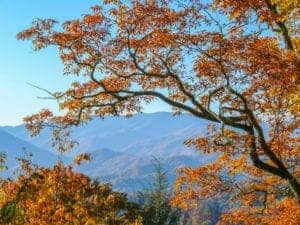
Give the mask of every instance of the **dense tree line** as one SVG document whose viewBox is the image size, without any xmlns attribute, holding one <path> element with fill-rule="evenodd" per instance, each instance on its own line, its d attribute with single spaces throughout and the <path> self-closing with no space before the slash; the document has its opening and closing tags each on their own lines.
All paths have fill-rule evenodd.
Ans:
<svg viewBox="0 0 300 225">
<path fill-rule="evenodd" d="M 172 196 L 172 189 L 167 179 L 166 170 L 163 169 L 161 163 L 157 160 L 153 165 L 154 169 L 153 178 L 148 188 L 134 194 L 135 198 L 129 200 L 126 194 L 114 191 L 109 183 L 100 183 L 99 181 L 93 180 L 81 173 L 75 172 L 71 166 L 65 166 L 61 163 L 58 163 L 51 168 L 46 168 L 31 164 L 30 159 L 26 158 L 20 158 L 21 167 L 18 171 L 19 175 L 13 179 L 9 178 L 0 180 L 0 224 L 7 225 L 67 225 L 131 225 L 193 225 L 204 224 L 211 225 L 216 224 L 221 213 L 218 209 L 220 207 L 214 202 L 205 204 L 192 211 L 184 211 L 171 205 Z"/>
</svg>

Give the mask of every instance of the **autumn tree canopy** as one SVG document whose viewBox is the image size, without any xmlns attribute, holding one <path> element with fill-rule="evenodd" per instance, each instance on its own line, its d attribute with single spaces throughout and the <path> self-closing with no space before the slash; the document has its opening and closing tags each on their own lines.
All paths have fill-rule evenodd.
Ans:
<svg viewBox="0 0 300 225">
<path fill-rule="evenodd" d="M 127 115 L 142 111 L 144 106 L 157 98 L 173 107 L 175 113 L 187 112 L 199 118 L 213 122 L 202 137 L 187 141 L 187 145 L 193 145 L 208 154 L 218 152 L 219 156 L 216 161 L 197 169 L 183 169 L 176 183 L 177 195 L 173 203 L 182 207 L 188 207 L 194 201 L 223 192 L 234 193 L 234 210 L 223 217 L 224 221 L 235 221 L 239 223 L 244 220 L 248 220 L 247 224 L 265 224 L 273 217 L 273 224 L 283 224 L 283 220 L 297 221 L 297 214 L 291 212 L 299 212 L 300 195 L 299 172 L 299 114 L 300 110 L 299 95 L 300 48 L 299 27 L 299 0 L 210 0 L 206 1 L 192 0 L 181 1 L 175 0 L 136 0 L 132 1 L 112 0 L 105 0 L 92 8 L 91 12 L 78 19 L 63 22 L 61 26 L 54 19 L 40 19 L 33 21 L 32 27 L 19 33 L 18 38 L 24 40 L 31 40 L 35 49 L 39 50 L 52 46 L 57 48 L 64 67 L 64 75 L 79 77 L 68 89 L 52 93 L 52 97 L 59 101 L 60 108 L 66 112 L 63 116 L 56 116 L 47 109 L 24 119 L 27 126 L 36 136 L 45 125 L 52 125 L 55 131 L 54 140 L 60 140 L 60 127 L 69 127 L 90 120 L 92 116 Z M 72 142 L 59 148 L 72 147 Z"/>
<path fill-rule="evenodd" d="M 141 221 L 137 205 L 128 201 L 126 195 L 122 193 L 114 192 L 109 184 L 100 184 L 99 182 L 90 180 L 87 176 L 73 171 L 72 167 L 66 167 L 61 164 L 57 164 L 51 169 L 39 167 L 40 168 L 34 168 L 25 160 L 22 166 L 23 168 L 22 174 L 15 180 L 8 179 L 6 180 L 0 180 L 0 225 L 21 225 L 25 224 L 36 225 L 64 225 L 68 224 L 73 225 L 129 225 L 141 225 Z"/>
</svg>

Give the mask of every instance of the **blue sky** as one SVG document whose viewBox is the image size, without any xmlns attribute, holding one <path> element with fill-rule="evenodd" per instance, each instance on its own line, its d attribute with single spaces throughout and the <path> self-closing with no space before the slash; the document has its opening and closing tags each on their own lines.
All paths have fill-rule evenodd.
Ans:
<svg viewBox="0 0 300 225">
<path fill-rule="evenodd" d="M 16 125 L 22 123 L 22 118 L 43 108 L 49 108 L 57 112 L 57 105 L 56 101 L 38 99 L 37 96 L 46 96 L 43 92 L 28 85 L 27 82 L 32 83 L 52 91 L 59 90 L 66 88 L 71 82 L 70 78 L 62 76 L 63 67 L 55 49 L 48 49 L 37 52 L 33 51 L 31 43 L 27 41 L 17 41 L 16 34 L 20 31 L 30 26 L 32 20 L 36 18 L 53 18 L 59 21 L 63 21 L 67 19 L 78 18 L 83 14 L 89 12 L 89 8 L 94 5 L 99 4 L 100 0 L 0 0 L 0 25 L 1 29 L 0 44 L 0 125 Z M 146 108 L 146 112 L 163 111 L 169 109 L 157 101 Z"/>
</svg>

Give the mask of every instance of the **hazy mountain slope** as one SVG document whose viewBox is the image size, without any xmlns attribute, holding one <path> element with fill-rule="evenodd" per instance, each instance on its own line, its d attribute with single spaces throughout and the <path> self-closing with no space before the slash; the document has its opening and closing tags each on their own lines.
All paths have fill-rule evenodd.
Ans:
<svg viewBox="0 0 300 225">
<path fill-rule="evenodd" d="M 5 152 L 7 155 L 7 161 L 8 171 L 4 172 L 0 172 L 0 176 L 4 176 L 11 175 L 14 170 L 18 167 L 18 162 L 14 159 L 17 157 L 22 157 L 26 156 L 26 153 L 32 153 L 33 155 L 32 159 L 33 163 L 37 163 L 44 166 L 50 166 L 57 161 L 57 157 L 55 154 L 51 153 L 50 152 L 39 148 L 35 146 L 30 143 L 20 139 L 0 129 L 0 150 L 1 152 Z"/>
<path fill-rule="evenodd" d="M 91 162 L 85 163 L 76 169 L 87 174 L 92 177 L 98 178 L 102 181 L 106 181 L 111 183 L 119 190 L 127 192 L 131 192 L 140 190 L 151 182 L 151 178 L 153 173 L 153 164 L 154 156 L 144 156 L 144 157 L 126 153 L 119 153 L 106 149 L 92 152 L 91 154 L 92 158 Z M 163 167 L 167 172 L 170 183 L 174 182 L 176 175 L 176 169 L 185 166 L 195 167 L 208 162 L 215 156 L 204 157 L 203 155 L 199 154 L 200 155 L 188 156 L 182 155 L 166 157 L 161 157 L 157 158 L 162 162 Z"/>
</svg>

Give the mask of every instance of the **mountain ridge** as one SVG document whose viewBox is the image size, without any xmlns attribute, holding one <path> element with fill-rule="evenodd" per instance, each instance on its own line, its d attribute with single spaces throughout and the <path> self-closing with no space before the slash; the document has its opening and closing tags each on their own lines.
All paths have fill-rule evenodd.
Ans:
<svg viewBox="0 0 300 225">
<path fill-rule="evenodd" d="M 129 192 L 136 191 L 143 187 L 143 183 L 150 178 L 153 171 L 153 157 L 160 158 L 164 168 L 167 170 L 170 182 L 174 181 L 176 174 L 175 169 L 180 166 L 186 166 L 195 167 L 212 160 L 211 156 L 207 156 L 196 151 L 192 148 L 187 148 L 183 143 L 186 139 L 195 137 L 206 131 L 207 122 L 186 114 L 174 117 L 172 113 L 164 112 L 144 114 L 137 114 L 129 118 L 121 117 L 108 117 L 104 119 L 94 119 L 88 123 L 81 126 L 75 127 L 72 131 L 72 138 L 79 142 L 79 146 L 66 156 L 70 159 L 80 153 L 86 152 L 91 154 L 92 159 L 90 163 L 85 163 L 75 169 L 88 175 L 94 178 L 98 178 L 103 181 L 111 182 L 118 190 Z M 4 131 L 45 151 L 53 154 L 53 149 L 51 149 L 51 131 L 48 129 L 44 130 L 38 137 L 31 138 L 29 133 L 23 125 L 18 126 L 10 126 L 0 127 Z"/>
<path fill-rule="evenodd" d="M 57 161 L 57 156 L 51 152 L 45 151 L 30 143 L 14 136 L 5 131 L 0 128 L 0 151 L 7 155 L 6 163 L 8 170 L 1 173 L 1 175 L 6 177 L 12 174 L 14 170 L 18 167 L 18 162 L 15 158 L 25 157 L 29 157 L 32 153 L 32 162 L 41 164 L 43 166 L 50 166 Z"/>
</svg>

